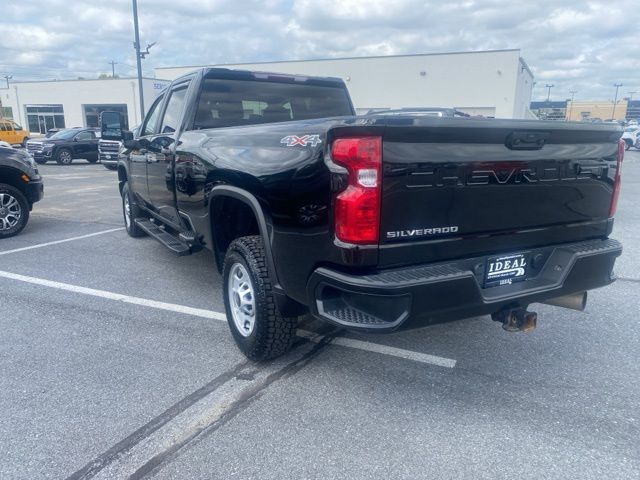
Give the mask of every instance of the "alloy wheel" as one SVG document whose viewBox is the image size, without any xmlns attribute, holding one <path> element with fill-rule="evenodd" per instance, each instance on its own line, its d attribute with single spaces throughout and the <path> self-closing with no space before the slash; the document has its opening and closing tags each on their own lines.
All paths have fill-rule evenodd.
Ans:
<svg viewBox="0 0 640 480">
<path fill-rule="evenodd" d="M 17 199 L 8 193 L 0 193 L 0 230 L 9 230 L 15 227 L 19 222 L 22 215 L 22 209 Z"/>
</svg>

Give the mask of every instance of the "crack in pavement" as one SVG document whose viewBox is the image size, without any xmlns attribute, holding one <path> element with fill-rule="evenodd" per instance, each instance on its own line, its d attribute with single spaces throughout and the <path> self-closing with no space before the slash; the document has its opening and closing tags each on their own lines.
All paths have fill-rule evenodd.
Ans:
<svg viewBox="0 0 640 480">
<path fill-rule="evenodd" d="M 153 474 L 197 439 L 214 432 L 240 413 L 261 396 L 265 389 L 278 380 L 296 373 L 317 356 L 324 347 L 330 344 L 337 332 L 325 336 L 318 344 L 301 339 L 295 344 L 294 349 L 289 355 L 264 365 L 257 365 L 248 361 L 240 363 L 186 397 L 69 476 L 66 480 L 86 480 L 96 478 L 120 478 L 141 479 Z"/>
</svg>

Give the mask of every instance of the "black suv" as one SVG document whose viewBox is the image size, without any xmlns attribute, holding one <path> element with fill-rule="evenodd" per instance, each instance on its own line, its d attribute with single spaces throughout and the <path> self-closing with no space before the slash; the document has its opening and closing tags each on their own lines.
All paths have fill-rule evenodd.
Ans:
<svg viewBox="0 0 640 480">
<path fill-rule="evenodd" d="M 33 204 L 43 198 L 43 184 L 36 165 L 30 155 L 23 151 L 7 147 L 0 146 L 0 239 L 9 237 L 17 234 L 26 226 Z"/>
<path fill-rule="evenodd" d="M 27 142 L 27 150 L 34 158 L 37 163 L 44 164 L 50 160 L 54 160 L 61 165 L 68 165 L 72 163 L 73 159 L 85 159 L 92 164 L 98 162 L 98 150 L 99 130 L 91 128 L 71 128 L 59 131 L 50 137 L 42 140 L 31 140 Z"/>
</svg>

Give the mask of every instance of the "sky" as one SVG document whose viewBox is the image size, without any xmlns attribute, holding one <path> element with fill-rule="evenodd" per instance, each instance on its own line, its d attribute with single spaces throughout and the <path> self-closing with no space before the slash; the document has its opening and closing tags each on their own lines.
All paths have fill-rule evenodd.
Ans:
<svg viewBox="0 0 640 480">
<path fill-rule="evenodd" d="M 575 91 L 575 100 L 612 100 L 615 92 L 614 83 L 623 83 L 618 97 L 626 97 L 635 90 L 634 98 L 640 99 L 640 0 L 587 1 L 583 0 L 510 0 L 260 0 L 138 0 L 141 45 L 156 42 L 143 62 L 144 75 L 153 76 L 153 67 L 402 54 L 430 53 L 518 48 L 535 76 L 533 100 L 544 100 L 547 96 L 546 84 L 553 84 L 551 100 L 565 100 Z M 116 61 L 116 75 L 136 76 L 131 0 L 3 0 L 0 20 L 0 76 L 13 75 L 12 81 L 87 78 L 95 78 L 101 73 L 111 74 L 110 61 Z"/>
</svg>

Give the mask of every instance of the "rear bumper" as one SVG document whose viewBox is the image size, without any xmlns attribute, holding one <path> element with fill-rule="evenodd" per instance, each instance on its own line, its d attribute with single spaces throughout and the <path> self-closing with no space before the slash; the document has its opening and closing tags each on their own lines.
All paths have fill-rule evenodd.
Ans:
<svg viewBox="0 0 640 480">
<path fill-rule="evenodd" d="M 526 281 L 483 289 L 483 277 L 487 257 L 478 257 L 447 262 L 393 269 L 360 275 L 347 274 L 322 267 L 315 270 L 308 283 L 307 290 L 311 312 L 314 316 L 351 329 L 380 332 L 420 327 L 425 325 L 492 313 L 511 306 L 520 306 L 608 285 L 615 280 L 612 272 L 615 260 L 622 252 L 622 245 L 615 240 L 607 239 L 530 249 L 532 261 L 530 277 Z"/>
</svg>

